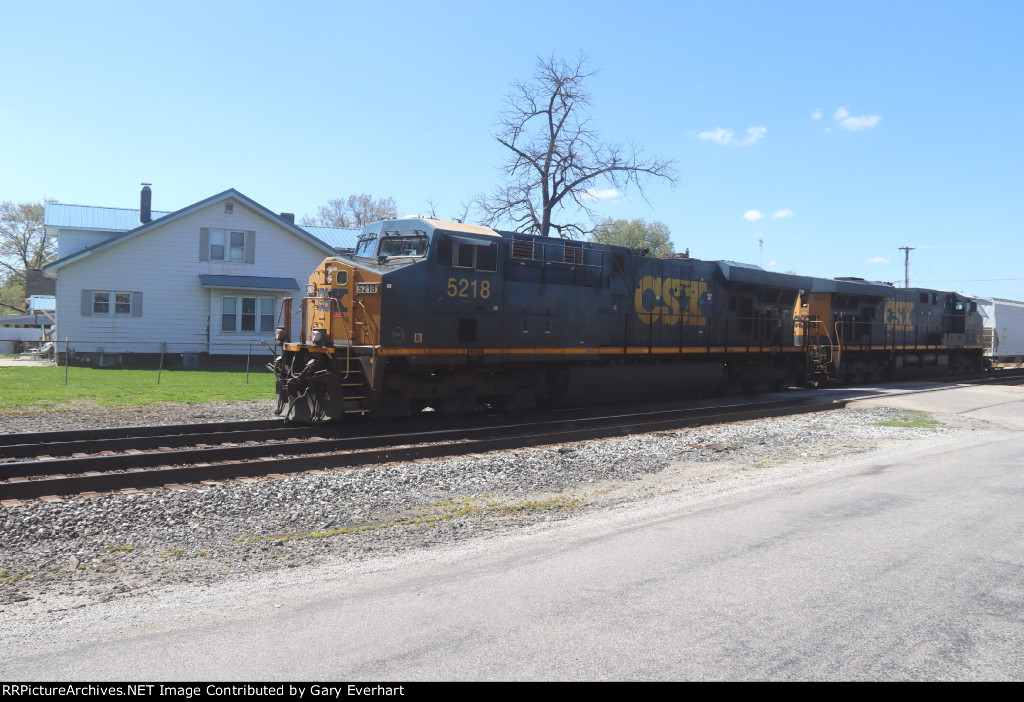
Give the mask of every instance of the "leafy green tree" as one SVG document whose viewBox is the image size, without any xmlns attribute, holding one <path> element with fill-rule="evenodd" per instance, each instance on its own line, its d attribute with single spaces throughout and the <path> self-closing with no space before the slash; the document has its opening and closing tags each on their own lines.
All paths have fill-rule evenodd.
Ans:
<svg viewBox="0 0 1024 702">
<path fill-rule="evenodd" d="M 642 219 L 627 220 L 607 218 L 599 223 L 590 234 L 590 240 L 598 243 L 622 246 L 634 249 L 649 249 L 649 256 L 659 257 L 674 252 L 673 244 L 670 239 L 670 231 L 666 225 L 657 221 L 649 223 Z"/>
<path fill-rule="evenodd" d="M 10 200 L 0 203 L 0 300 L 0 310 L 8 313 L 27 311 L 24 303 L 26 270 L 40 267 L 56 259 L 56 240 L 48 237 L 44 225 L 45 202 L 13 204 Z"/>
<path fill-rule="evenodd" d="M 639 146 L 604 141 L 592 123 L 590 96 L 584 84 L 595 73 L 587 68 L 587 56 L 581 55 L 571 62 L 555 58 L 537 59 L 536 71 L 529 81 L 514 83 L 500 118 L 496 139 L 510 154 L 500 169 L 504 181 L 491 195 L 477 197 L 476 202 L 486 224 L 511 223 L 517 231 L 547 236 L 554 232 L 564 237 L 586 233 L 587 229 L 570 219 L 581 212 L 594 219 L 592 206 L 600 193 L 612 190 L 619 192 L 633 185 L 643 196 L 645 180 L 653 178 L 676 183 L 671 159 L 645 156 Z"/>
<path fill-rule="evenodd" d="M 320 207 L 316 217 L 302 217 L 301 225 L 362 229 L 367 225 L 381 220 L 396 219 L 398 215 L 395 201 L 390 197 L 375 200 L 371 195 L 370 194 L 351 195 L 346 199 L 335 199 L 329 200 L 328 204 Z"/>
<path fill-rule="evenodd" d="M 13 274 L 5 278 L 0 274 L 0 315 L 15 314 L 26 312 L 24 283 L 16 280 Z"/>
</svg>

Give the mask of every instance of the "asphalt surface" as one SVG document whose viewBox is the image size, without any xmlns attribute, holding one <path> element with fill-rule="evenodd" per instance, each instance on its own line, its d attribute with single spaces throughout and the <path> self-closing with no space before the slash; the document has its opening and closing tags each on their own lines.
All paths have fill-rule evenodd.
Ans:
<svg viewBox="0 0 1024 702">
<path fill-rule="evenodd" d="M 1024 470 L 1024 392 L 1019 388 L 963 388 L 868 402 L 985 420 L 985 428 L 934 442 L 917 441 L 903 450 L 846 459 L 802 479 L 766 484 L 713 500 L 667 496 L 519 535 L 299 578 L 281 574 L 243 589 L 193 592 L 177 600 L 133 601 L 56 621 L 23 622 L 3 641 L 3 680 L 464 680 L 1024 680 Z"/>
</svg>

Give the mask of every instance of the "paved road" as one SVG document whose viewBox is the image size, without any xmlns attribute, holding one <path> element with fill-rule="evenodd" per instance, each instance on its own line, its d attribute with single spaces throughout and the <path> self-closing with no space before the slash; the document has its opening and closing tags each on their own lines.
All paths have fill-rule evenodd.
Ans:
<svg viewBox="0 0 1024 702">
<path fill-rule="evenodd" d="M 245 595 L 210 593 L 197 612 L 132 603 L 109 621 L 28 636 L 0 662 L 2 679 L 501 679 L 725 679 L 1020 680 L 1024 678 L 1024 398 L 1020 389 L 958 389 L 872 402 L 964 414 L 991 421 L 994 430 L 962 434 L 956 442 L 856 464 L 828 479 L 773 488 L 711 505 L 661 503 L 610 520 L 607 514 L 527 540 L 493 542 L 469 554 L 451 554 L 325 583 L 285 584 Z"/>
</svg>

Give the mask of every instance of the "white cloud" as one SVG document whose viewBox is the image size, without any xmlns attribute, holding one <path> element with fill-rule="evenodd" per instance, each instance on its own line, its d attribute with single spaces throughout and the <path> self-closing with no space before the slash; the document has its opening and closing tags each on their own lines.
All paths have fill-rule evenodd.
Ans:
<svg viewBox="0 0 1024 702">
<path fill-rule="evenodd" d="M 853 116 L 847 111 L 845 107 L 840 107 L 833 115 L 833 119 L 841 126 L 850 131 L 856 131 L 877 126 L 881 120 L 881 116 L 877 115 L 871 115 Z"/>
<path fill-rule="evenodd" d="M 764 217 L 764 214 L 756 210 L 749 210 L 744 213 L 743 218 L 748 221 L 753 222 L 759 220 Z"/>
<path fill-rule="evenodd" d="M 823 114 L 822 110 L 819 108 L 814 110 L 811 114 L 811 118 L 815 120 L 818 120 L 822 118 Z"/>
<path fill-rule="evenodd" d="M 718 128 L 713 131 L 706 131 L 698 134 L 698 138 L 705 140 L 709 140 L 722 145 L 726 145 L 730 143 L 733 137 L 733 132 L 722 128 Z"/>
<path fill-rule="evenodd" d="M 840 122 L 840 125 L 849 130 L 856 131 L 877 126 L 881 119 L 879 115 L 872 115 L 870 116 L 848 117 Z"/>
<path fill-rule="evenodd" d="M 730 145 L 740 147 L 750 146 L 764 137 L 768 128 L 761 126 L 749 127 L 746 131 L 746 137 L 738 140 L 734 139 L 735 135 L 733 131 L 719 127 L 714 130 L 701 132 L 697 135 L 699 139 L 711 141 L 723 146 Z"/>
<path fill-rule="evenodd" d="M 869 265 L 883 264 L 890 263 L 890 259 L 879 256 L 868 259 L 865 263 Z"/>
<path fill-rule="evenodd" d="M 621 192 L 614 188 L 604 189 L 598 189 L 593 187 L 586 190 L 580 197 L 585 200 L 603 200 L 621 197 Z"/>
<path fill-rule="evenodd" d="M 747 137 L 740 141 L 736 142 L 736 146 L 748 146 L 753 144 L 763 138 L 768 128 L 761 126 L 756 127 L 751 127 L 747 129 Z"/>
<path fill-rule="evenodd" d="M 788 218 L 794 216 L 794 212 L 789 209 L 780 209 L 773 214 L 772 217 L 777 219 Z"/>
</svg>

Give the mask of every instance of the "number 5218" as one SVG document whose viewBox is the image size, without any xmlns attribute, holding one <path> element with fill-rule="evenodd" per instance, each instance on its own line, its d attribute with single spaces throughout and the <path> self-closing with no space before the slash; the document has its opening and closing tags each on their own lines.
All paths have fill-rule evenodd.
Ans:
<svg viewBox="0 0 1024 702">
<path fill-rule="evenodd" d="M 485 299 L 489 298 L 491 293 L 490 286 L 490 281 L 486 280 L 481 281 L 462 278 L 448 278 L 446 292 L 449 297 L 472 298 L 478 298 Z"/>
</svg>

